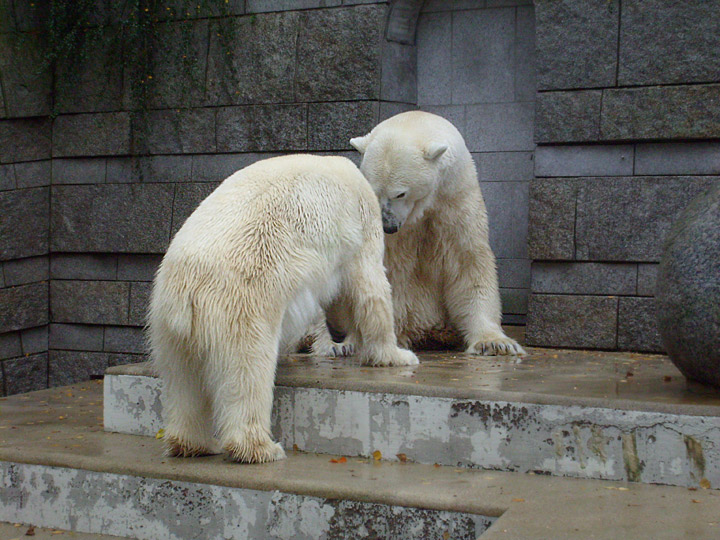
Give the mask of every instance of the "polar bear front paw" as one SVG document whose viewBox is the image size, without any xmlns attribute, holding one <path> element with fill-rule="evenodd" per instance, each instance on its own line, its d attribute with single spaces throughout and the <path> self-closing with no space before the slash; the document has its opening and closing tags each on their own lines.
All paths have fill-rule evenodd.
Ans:
<svg viewBox="0 0 720 540">
<path fill-rule="evenodd" d="M 333 357 L 344 357 L 353 356 L 355 353 L 355 344 L 348 342 L 338 343 L 332 342 L 332 345 L 320 346 L 312 345 L 311 351 L 314 356 Z"/>
<path fill-rule="evenodd" d="M 487 356 L 506 355 L 515 356 L 524 356 L 527 354 L 521 346 L 513 339 L 506 337 L 501 337 L 485 340 L 481 340 L 468 347 L 466 353 Z"/>
<path fill-rule="evenodd" d="M 187 438 L 179 435 L 170 435 L 166 433 L 163 439 L 165 449 L 164 454 L 169 457 L 195 457 L 216 454 L 220 453 L 218 446 L 215 442 L 208 443 L 194 442 Z"/>
<path fill-rule="evenodd" d="M 383 351 L 379 353 L 370 353 L 363 361 L 363 365 L 379 367 L 383 366 L 387 367 L 394 366 L 410 366 L 419 364 L 419 360 L 415 354 L 409 350 L 396 347 L 389 351 Z"/>
<path fill-rule="evenodd" d="M 285 453 L 280 444 L 274 442 L 269 438 L 261 440 L 246 440 L 228 444 L 225 445 L 225 449 L 228 453 L 231 460 L 240 463 L 265 463 L 280 460 L 286 457 Z"/>
</svg>

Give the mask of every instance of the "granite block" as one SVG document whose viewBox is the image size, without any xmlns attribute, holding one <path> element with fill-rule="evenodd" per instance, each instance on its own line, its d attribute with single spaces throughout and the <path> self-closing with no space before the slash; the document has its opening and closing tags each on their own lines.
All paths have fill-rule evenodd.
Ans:
<svg viewBox="0 0 720 540">
<path fill-rule="evenodd" d="M 308 115 L 308 147 L 313 150 L 351 150 L 350 139 L 367 133 L 378 123 L 379 105 L 377 101 L 363 101 L 359 102 L 341 102 L 309 104 Z"/>
<path fill-rule="evenodd" d="M 580 181 L 577 202 L 576 247 L 576 259 L 583 260 L 657 262 L 661 254 L 663 241 L 671 225 L 680 212 L 693 198 L 706 190 L 717 179 L 710 177 L 618 177 L 614 178 L 591 178 Z"/>
<path fill-rule="evenodd" d="M 601 139 L 606 140 L 690 139 L 720 138 L 720 84 L 708 84 L 706 85 L 695 85 L 608 89 L 603 91 L 603 103 L 600 127 Z"/>
<path fill-rule="evenodd" d="M 18 163 L 14 164 L 15 172 L 15 176 L 18 189 L 41 187 L 50 185 L 51 181 L 51 160 L 44 160 L 42 161 L 37 161 Z"/>
<path fill-rule="evenodd" d="M 48 282 L 40 282 L 31 284 L 0 289 L 0 333 L 24 329 L 48 324 Z"/>
<path fill-rule="evenodd" d="M 301 12 L 300 31 L 297 38 L 297 70 L 295 76 L 295 100 L 300 101 L 347 101 L 379 98 L 381 70 L 381 41 L 387 14 L 387 7 L 383 5 L 363 5 L 345 8 Z M 329 27 L 334 31 L 328 32 Z"/>
<path fill-rule="evenodd" d="M 104 158 L 73 158 L 69 159 L 56 159 L 52 160 L 52 184 L 95 184 L 104 183 L 106 179 L 107 160 Z"/>
<path fill-rule="evenodd" d="M 528 182 L 482 182 L 481 187 L 487 209 L 490 233 L 490 245 L 496 257 L 505 258 L 527 258 L 528 204 Z"/>
<path fill-rule="evenodd" d="M 105 327 L 104 344 L 104 351 L 109 352 L 113 352 L 142 354 L 148 352 L 143 328 L 126 326 L 109 326 Z"/>
<path fill-rule="evenodd" d="M 24 118 L 20 119 L 10 119 L 0 120 L 0 163 L 11 163 L 16 162 L 47 159 L 51 157 L 51 121 L 46 118 Z"/>
<path fill-rule="evenodd" d="M 130 284 L 125 282 L 97 281 L 77 281 L 53 280 L 50 287 L 50 308 L 52 321 L 58 323 L 105 324 L 112 324 L 119 325 L 128 323 Z"/>
<path fill-rule="evenodd" d="M 644 298 L 628 297 L 619 299 L 618 320 L 618 349 L 648 352 L 660 352 L 664 351 L 658 327 L 655 298 Z"/>
<path fill-rule="evenodd" d="M 528 318 L 525 338 L 527 345 L 561 347 L 603 349 L 615 349 L 617 342 L 617 321 L 618 297 L 531 294 L 528 307 Z"/>
<path fill-rule="evenodd" d="M 720 57 L 717 53 L 720 48 L 720 0 L 707 0 L 700 2 L 678 2 L 674 0 L 623 0 L 620 41 L 618 83 L 623 86 L 663 84 L 686 84 L 692 82 L 718 81 L 720 72 Z"/>
<path fill-rule="evenodd" d="M 537 42 L 538 83 L 541 90 L 573 88 L 589 88 L 615 86 L 616 80 L 620 0 L 537 0 L 535 6 Z"/>
<path fill-rule="evenodd" d="M 571 179 L 541 180 L 530 182 L 528 241 L 529 257 L 534 260 L 573 260 L 575 252 L 575 236 L 576 202 L 578 188 L 576 180 Z"/>
<path fill-rule="evenodd" d="M 40 353 L 47 352 L 49 347 L 49 327 L 46 325 L 38 327 L 27 329 L 20 332 L 20 336 L 22 347 L 22 351 L 24 356 Z"/>
<path fill-rule="evenodd" d="M 104 328 L 101 326 L 95 326 L 75 324 L 60 324 L 55 323 L 50 324 L 49 339 L 50 350 L 100 351 L 104 350 L 103 349 Z"/>
<path fill-rule="evenodd" d="M 51 245 L 53 251 L 68 252 L 106 252 L 159 253 L 165 250 L 169 242 L 174 192 L 174 186 L 167 184 L 107 184 L 96 186 L 54 186 L 51 219 L 52 232 Z"/>
<path fill-rule="evenodd" d="M 451 104 L 452 98 L 452 13 L 422 13 L 419 19 L 417 30 L 417 102 L 423 108 L 428 105 Z"/>
<path fill-rule="evenodd" d="M 539 177 L 603 176 L 627 176 L 633 174 L 633 165 L 634 147 L 630 145 L 563 145 L 561 146 L 539 146 L 535 152 L 535 175 Z"/>
<path fill-rule="evenodd" d="M 210 24 L 210 48 L 208 58 L 207 89 L 206 101 L 207 105 L 219 105 L 261 103 L 281 103 L 295 101 L 294 93 L 300 13 L 296 12 L 283 12 L 216 20 Z"/>
<path fill-rule="evenodd" d="M 100 280 L 115 280 L 117 277 L 117 256 L 109 254 L 52 254 L 50 264 L 50 274 L 53 279 L 65 279 L 72 280 L 77 279 Z"/>
<path fill-rule="evenodd" d="M 705 142 L 670 143 L 652 143 L 640 144 L 636 145 L 635 175 L 720 175 L 720 144 L 716 141 L 707 141 Z"/>
<path fill-rule="evenodd" d="M 103 352 L 65 351 L 54 350 L 49 352 L 49 387 L 64 386 L 96 378 L 102 378 L 106 369 L 109 365 L 108 354 Z"/>
<path fill-rule="evenodd" d="M 131 129 L 130 114 L 125 112 L 83 114 L 58 116 L 53 123 L 52 135 L 53 147 L 53 157 L 60 157 L 118 155 L 129 154 L 131 145 Z"/>
<path fill-rule="evenodd" d="M 286 151 L 307 149 L 307 110 L 306 105 L 280 105 L 269 105 L 219 108 L 217 114 L 217 145 L 218 151 L 225 152 Z"/>
<path fill-rule="evenodd" d="M 601 295 L 630 295 L 635 294 L 637 277 L 637 265 L 632 263 L 589 263 L 549 262 L 545 263 L 537 262 L 532 265 L 532 292 L 538 293 Z"/>
<path fill-rule="evenodd" d="M 117 279 L 128 281 L 153 281 L 155 273 L 162 259 L 162 255 L 144 255 L 126 254 L 124 255 L 119 255 L 118 260 Z"/>
<path fill-rule="evenodd" d="M 533 170 L 535 165 L 533 152 L 488 152 L 484 153 L 475 153 L 472 155 L 476 165 L 479 181 L 484 182 L 511 181 L 517 182 L 528 181 L 532 180 L 534 175 Z"/>
<path fill-rule="evenodd" d="M 453 13 L 452 38 L 452 104 L 496 103 L 512 100 L 514 95 L 515 9 L 500 9 L 470 10 Z"/>
<path fill-rule="evenodd" d="M 21 285 L 36 282 L 49 280 L 49 261 L 47 256 L 41 256 L 22 259 L 17 259 L 5 262 L 3 266 L 6 287 Z"/>
<path fill-rule="evenodd" d="M 5 381 L 6 394 L 10 395 L 34 391 L 47 388 L 48 368 L 48 353 L 42 353 L 10 360 L 6 360 L 2 363 Z"/>
<path fill-rule="evenodd" d="M 580 90 L 569 92 L 541 92 L 537 94 L 535 122 L 535 141 L 539 144 L 543 144 L 555 142 L 594 142 L 600 140 L 600 118 L 602 107 L 602 90 Z"/>
<path fill-rule="evenodd" d="M 468 148 L 471 152 L 508 151 L 532 151 L 535 146 L 533 139 L 533 127 L 534 107 L 533 103 L 518 102 L 520 103 L 507 103 L 472 105 L 466 107 L 466 133 L 465 137 Z"/>
</svg>

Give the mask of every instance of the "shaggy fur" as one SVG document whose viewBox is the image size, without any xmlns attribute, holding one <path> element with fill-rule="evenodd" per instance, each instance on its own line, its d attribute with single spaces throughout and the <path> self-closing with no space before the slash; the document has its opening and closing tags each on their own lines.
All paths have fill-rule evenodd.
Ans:
<svg viewBox="0 0 720 540">
<path fill-rule="evenodd" d="M 368 135 L 354 139 L 350 142 L 363 156 L 361 170 L 371 184 L 381 205 L 386 247 L 385 262 L 393 293 L 395 326 L 401 346 L 417 348 L 444 339 L 446 347 L 456 345 L 458 334 L 468 353 L 486 355 L 526 354 L 519 344 L 505 335 L 501 327 L 501 308 L 495 260 L 489 244 L 487 214 L 472 158 L 461 135 L 449 121 L 430 113 L 415 111 L 397 115 L 379 124 Z M 320 334 L 316 353 L 327 353 L 327 337 Z"/>
<path fill-rule="evenodd" d="M 282 448 L 271 439 L 270 424 L 274 378 L 277 356 L 294 348 L 310 322 L 324 309 L 335 328 L 354 332 L 362 360 L 369 365 L 408 365 L 418 363 L 414 353 L 398 348 L 393 326 L 390 287 L 383 269 L 383 249 L 380 207 L 368 183 L 355 166 L 345 158 L 298 155 L 264 160 L 231 175 L 197 208 L 174 237 L 155 278 L 149 313 L 149 337 L 155 366 L 164 381 L 167 407 L 166 451 L 169 456 L 194 456 L 226 450 L 234 461 L 253 463 L 272 461 L 285 457 Z"/>
</svg>

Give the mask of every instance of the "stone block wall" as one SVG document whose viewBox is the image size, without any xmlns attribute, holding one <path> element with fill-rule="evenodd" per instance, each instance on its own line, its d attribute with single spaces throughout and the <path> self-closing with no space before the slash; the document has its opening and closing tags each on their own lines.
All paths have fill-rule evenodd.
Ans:
<svg viewBox="0 0 720 540">
<path fill-rule="evenodd" d="M 533 345 L 657 351 L 662 349 L 655 323 L 654 280 L 664 238 L 675 217 L 692 198 L 720 180 L 720 1 L 678 2 L 670 0 L 541 0 L 535 1 L 538 87 L 535 128 L 535 177 L 530 185 L 528 250 L 533 263 L 526 340 Z"/>
<path fill-rule="evenodd" d="M 0 0 L 0 139 L 0 392 L 10 394 L 70 383 L 101 375 L 108 366 L 141 360 L 145 352 L 143 325 L 152 278 L 170 239 L 201 200 L 234 171 L 260 159 L 287 152 L 339 153 L 357 160 L 348 140 L 368 131 L 382 119 L 416 104 L 415 55 L 414 38 L 407 43 L 385 39 L 390 7 L 385 1 L 349 0 L 230 2 L 230 16 L 193 13 L 189 20 L 162 20 L 152 76 L 156 84 L 145 109 L 133 109 L 125 76 L 102 46 L 91 49 L 82 64 L 58 68 L 80 71 L 72 92 L 60 89 L 48 74 L 38 73 L 37 51 L 13 47 L 19 35 L 27 39 L 37 22 L 21 1 Z M 182 45 L 199 61 L 199 79 L 186 86 L 187 72 L 165 51 Z M 232 25 L 237 38 L 230 48 L 220 46 L 222 26 Z M 189 42 L 178 39 L 181 24 L 191 26 Z"/>
<path fill-rule="evenodd" d="M 425 1 L 418 23 L 417 38 L 418 107 L 443 116 L 460 130 L 476 162 L 478 175 L 489 216 L 491 246 L 498 262 L 504 323 L 524 325 L 530 285 L 530 261 L 527 250 L 528 210 L 528 188 L 533 175 L 533 131 L 536 84 L 535 65 L 534 10 L 532 0 L 476 1 Z"/>
</svg>

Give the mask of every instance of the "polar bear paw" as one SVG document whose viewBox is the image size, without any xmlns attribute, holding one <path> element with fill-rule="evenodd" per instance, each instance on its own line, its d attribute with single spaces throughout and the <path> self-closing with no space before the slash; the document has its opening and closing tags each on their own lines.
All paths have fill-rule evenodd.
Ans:
<svg viewBox="0 0 720 540">
<path fill-rule="evenodd" d="M 409 350 L 396 347 L 388 351 L 376 352 L 370 352 L 363 361 L 363 365 L 379 367 L 402 366 L 410 366 L 419 364 L 419 360 L 415 354 Z"/>
<path fill-rule="evenodd" d="M 468 347 L 466 353 L 484 356 L 506 355 L 513 356 L 524 356 L 528 353 L 513 339 L 503 336 L 503 337 L 481 340 Z"/>
<path fill-rule="evenodd" d="M 269 437 L 261 440 L 252 440 L 248 439 L 227 444 L 223 447 L 229 453 L 229 459 L 235 462 L 242 463 L 265 463 L 283 459 L 287 456 L 279 443 L 273 442 Z"/>
<path fill-rule="evenodd" d="M 195 457 L 221 453 L 216 443 L 205 443 L 195 442 L 179 435 L 170 435 L 166 434 L 163 438 L 165 450 L 164 455 L 171 457 Z"/>
<path fill-rule="evenodd" d="M 311 353 L 315 356 L 332 357 L 345 357 L 352 356 L 356 353 L 355 345 L 351 342 L 347 342 L 340 343 L 330 342 L 330 344 L 322 344 L 314 343 L 311 349 Z"/>
</svg>

